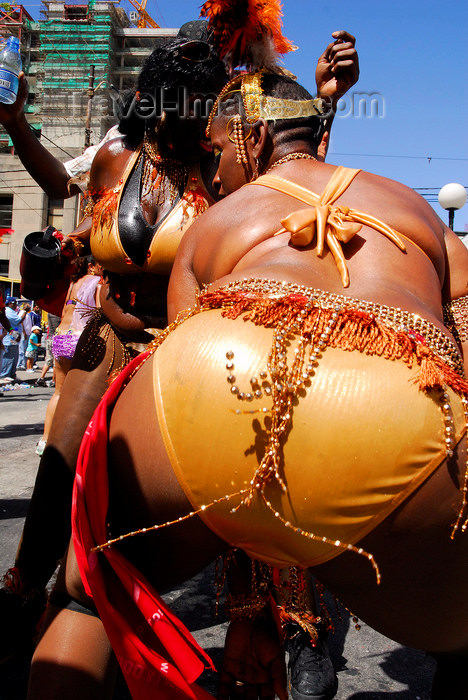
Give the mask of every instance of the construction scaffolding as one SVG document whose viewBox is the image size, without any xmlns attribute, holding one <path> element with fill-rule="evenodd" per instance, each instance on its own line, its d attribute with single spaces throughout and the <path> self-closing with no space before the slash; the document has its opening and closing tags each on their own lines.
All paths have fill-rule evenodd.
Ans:
<svg viewBox="0 0 468 700">
<path fill-rule="evenodd" d="M 21 46 L 21 52 L 23 64 L 23 69 L 27 72 L 29 68 L 31 58 L 30 53 L 33 32 L 32 29 L 33 20 L 31 16 L 22 5 L 11 5 L 3 2 L 0 6 L 0 37 L 5 40 L 11 35 L 18 38 Z"/>
<path fill-rule="evenodd" d="M 58 127 L 64 136 L 81 130 L 87 111 L 90 66 L 94 66 L 94 86 L 102 89 L 94 103 L 92 126 L 98 137 L 107 129 L 112 118 L 112 103 L 109 94 L 114 57 L 114 33 L 116 28 L 129 23 L 125 13 L 119 12 L 113 2 L 90 2 L 86 4 L 65 4 L 56 0 L 44 0 L 42 12 L 44 19 L 37 23 L 39 38 L 38 49 L 31 72 L 36 75 L 35 101 L 42 123 L 55 137 Z"/>
<path fill-rule="evenodd" d="M 112 66 L 113 26 L 117 21 L 118 16 L 112 5 L 105 3 L 98 3 L 105 6 L 105 12 L 95 12 L 87 6 L 78 6 L 84 13 L 67 13 L 66 19 L 60 20 L 54 18 L 39 22 L 40 48 L 37 65 L 37 84 L 38 90 L 53 88 L 64 90 L 82 90 L 88 87 L 89 66 L 94 64 L 96 80 L 108 82 Z"/>
<path fill-rule="evenodd" d="M 28 43 L 28 35 L 31 30 L 31 24 L 33 20 L 31 16 L 25 8 L 21 5 L 3 3 L 0 7 L 0 34 L 6 37 L 10 35 L 16 36 L 23 45 Z"/>
<path fill-rule="evenodd" d="M 128 15 L 114 0 L 91 0 L 85 5 L 81 0 L 74 4 L 56 0 L 43 0 L 42 19 L 36 25 L 39 39 L 37 43 L 38 48 L 31 65 L 30 76 L 36 79 L 34 103 L 43 124 L 50 130 L 58 129 L 65 118 L 70 129 L 74 123 L 86 117 L 87 108 L 90 67 L 94 66 L 94 90 L 100 88 L 93 99 L 92 126 L 95 135 L 103 135 L 113 120 L 113 105 L 109 90 L 112 84 L 119 92 L 133 86 L 144 59 L 158 44 L 165 41 L 177 31 L 158 28 L 132 28 Z"/>
</svg>

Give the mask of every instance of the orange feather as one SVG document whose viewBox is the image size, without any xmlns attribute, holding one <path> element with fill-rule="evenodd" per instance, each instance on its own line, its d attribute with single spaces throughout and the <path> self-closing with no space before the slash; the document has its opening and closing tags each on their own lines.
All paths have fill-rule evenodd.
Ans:
<svg viewBox="0 0 468 700">
<path fill-rule="evenodd" d="M 294 45 L 282 34 L 281 28 L 282 24 L 281 20 L 282 16 L 280 0 L 206 0 L 201 9 L 201 16 L 206 17 L 213 32 L 215 45 L 220 57 L 227 60 L 232 68 L 243 65 L 251 66 L 257 69 L 261 67 L 262 59 L 258 59 L 258 44 L 264 45 L 266 56 L 273 49 L 276 54 L 283 54 L 295 49 Z M 258 64 L 253 66 L 254 60 Z"/>
</svg>

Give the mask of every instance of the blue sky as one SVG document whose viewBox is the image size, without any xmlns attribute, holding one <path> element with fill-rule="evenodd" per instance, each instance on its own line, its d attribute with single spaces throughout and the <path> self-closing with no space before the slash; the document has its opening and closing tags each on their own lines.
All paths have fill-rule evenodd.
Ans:
<svg viewBox="0 0 468 700">
<path fill-rule="evenodd" d="M 466 38 L 468 33 L 468 2 L 461 0 L 434 1 L 394 0 L 390 3 L 377 0 L 343 0 L 333 3 L 322 0 L 284 0 L 284 33 L 299 47 L 298 51 L 287 56 L 284 63 L 310 91 L 314 92 L 314 73 L 316 61 L 331 38 L 331 32 L 337 29 L 346 29 L 356 36 L 360 59 L 361 77 L 353 92 L 378 96 L 380 114 L 367 117 L 353 113 L 351 98 L 343 105 L 343 114 L 335 120 L 328 158 L 329 162 L 362 168 L 400 181 L 414 188 L 441 188 L 445 183 L 456 182 L 468 187 L 468 54 Z M 148 0 L 146 9 L 161 26 L 177 27 L 185 21 L 197 17 L 201 3 L 191 0 Z M 455 215 L 455 230 L 468 232 L 468 203 Z M 447 222 L 447 213 L 433 202 L 434 209 Z M 38 5 L 26 5 L 34 16 L 38 16 Z M 131 9 L 130 3 L 123 1 L 124 8 Z"/>
</svg>

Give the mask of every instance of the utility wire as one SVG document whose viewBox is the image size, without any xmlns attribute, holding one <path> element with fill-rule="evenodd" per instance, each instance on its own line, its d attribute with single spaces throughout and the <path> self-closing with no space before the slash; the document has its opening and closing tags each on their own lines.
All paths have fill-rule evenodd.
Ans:
<svg viewBox="0 0 468 700">
<path fill-rule="evenodd" d="M 27 201 L 18 193 L 15 190 L 15 188 L 9 188 L 13 190 L 13 194 L 17 195 L 21 200 L 29 211 L 33 211 L 39 215 L 43 216 L 43 211 L 42 209 L 40 210 L 33 207 L 29 205 Z M 4 182 L 8 182 L 3 178 L 1 178 Z M 1 177 L 1 173 L 0 172 L 0 177 Z"/>
<path fill-rule="evenodd" d="M 417 156 L 405 155 L 383 154 L 376 154 L 354 153 L 345 153 L 333 152 L 329 151 L 329 155 L 332 156 L 336 155 L 339 156 L 365 157 L 384 158 L 394 158 L 417 159 L 427 160 L 430 162 L 433 160 L 464 161 L 468 161 L 468 158 L 439 157 L 433 156 Z"/>
<path fill-rule="evenodd" d="M 58 148 L 64 153 L 72 159 L 73 159 L 77 156 L 75 156 L 71 154 L 66 150 L 62 147 L 57 144 L 56 143 L 41 132 L 41 138 L 43 137 L 53 145 Z"/>
</svg>

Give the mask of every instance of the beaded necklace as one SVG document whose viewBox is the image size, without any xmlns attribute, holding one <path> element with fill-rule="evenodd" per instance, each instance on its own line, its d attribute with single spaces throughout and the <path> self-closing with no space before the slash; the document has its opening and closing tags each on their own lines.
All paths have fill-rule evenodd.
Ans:
<svg viewBox="0 0 468 700">
<path fill-rule="evenodd" d="M 264 174 L 268 174 L 271 170 L 277 166 L 293 160 L 310 160 L 317 161 L 317 158 L 312 155 L 301 152 L 293 152 L 288 154 L 272 164 L 267 170 Z"/>
<path fill-rule="evenodd" d="M 145 133 L 142 146 L 141 157 L 143 159 L 142 180 L 142 199 L 149 197 L 154 190 L 158 189 L 156 205 L 160 205 L 166 200 L 166 187 L 169 182 L 169 194 L 170 204 L 173 204 L 181 188 L 186 182 L 188 175 L 188 168 L 179 161 L 171 158 L 163 157 L 159 154 L 150 139 L 148 133 Z"/>
</svg>

